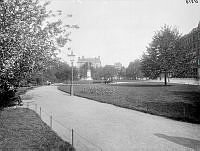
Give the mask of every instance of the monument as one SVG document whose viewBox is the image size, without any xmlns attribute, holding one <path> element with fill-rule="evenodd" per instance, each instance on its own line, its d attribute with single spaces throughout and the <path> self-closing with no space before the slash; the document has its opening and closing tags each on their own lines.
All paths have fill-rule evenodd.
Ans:
<svg viewBox="0 0 200 151">
<path fill-rule="evenodd" d="M 89 68 L 87 71 L 87 76 L 86 80 L 93 80 L 91 76 L 91 70 Z"/>
<path fill-rule="evenodd" d="M 94 70 L 91 70 L 91 67 L 95 69 L 101 67 L 101 63 L 100 56 L 92 58 L 85 58 L 83 55 L 82 57 L 78 57 L 77 66 L 77 67 L 79 71 L 79 78 L 82 80 L 93 80 L 92 75 L 92 71 Z"/>
<path fill-rule="evenodd" d="M 87 74 L 86 80 L 93 80 L 91 76 L 90 63 L 88 61 L 88 65 Z"/>
</svg>

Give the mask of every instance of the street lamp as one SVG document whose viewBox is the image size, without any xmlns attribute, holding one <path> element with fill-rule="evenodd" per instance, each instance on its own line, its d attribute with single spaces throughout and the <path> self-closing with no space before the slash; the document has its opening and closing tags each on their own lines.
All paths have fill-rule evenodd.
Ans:
<svg viewBox="0 0 200 151">
<path fill-rule="evenodd" d="M 73 64 L 75 56 L 73 53 L 73 51 L 71 51 L 71 54 L 68 54 L 69 59 L 70 58 L 72 70 L 71 81 L 70 91 L 70 95 L 73 96 Z"/>
</svg>

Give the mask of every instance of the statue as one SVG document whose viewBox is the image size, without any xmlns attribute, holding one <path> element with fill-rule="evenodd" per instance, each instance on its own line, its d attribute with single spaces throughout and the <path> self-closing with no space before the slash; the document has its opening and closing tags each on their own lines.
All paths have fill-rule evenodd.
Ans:
<svg viewBox="0 0 200 151">
<path fill-rule="evenodd" d="M 88 61 L 88 65 L 87 74 L 86 80 L 93 80 L 91 76 L 90 63 Z"/>
</svg>

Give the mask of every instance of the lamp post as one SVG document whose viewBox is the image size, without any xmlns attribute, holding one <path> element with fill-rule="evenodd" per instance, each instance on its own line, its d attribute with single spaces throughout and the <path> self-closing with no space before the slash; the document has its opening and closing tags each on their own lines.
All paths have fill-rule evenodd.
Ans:
<svg viewBox="0 0 200 151">
<path fill-rule="evenodd" d="M 68 54 L 69 59 L 70 58 L 72 70 L 71 81 L 70 91 L 70 95 L 73 96 L 73 64 L 75 56 L 73 53 L 73 51 L 71 51 L 71 54 Z"/>
</svg>

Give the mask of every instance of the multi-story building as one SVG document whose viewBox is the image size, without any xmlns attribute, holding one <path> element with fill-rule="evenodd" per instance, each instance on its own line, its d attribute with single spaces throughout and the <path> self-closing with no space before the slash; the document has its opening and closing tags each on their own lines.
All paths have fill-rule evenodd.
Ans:
<svg viewBox="0 0 200 151">
<path fill-rule="evenodd" d="M 85 58 L 83 55 L 82 57 L 78 57 L 77 66 L 79 68 L 85 64 L 89 63 L 92 67 L 96 68 L 101 67 L 101 63 L 100 56 L 93 58 Z"/>
<path fill-rule="evenodd" d="M 185 77 L 192 78 L 199 78 L 200 76 L 200 21 L 198 25 L 198 26 L 191 31 L 191 32 L 187 34 L 182 37 L 181 36 L 180 43 L 180 47 L 184 49 L 186 49 L 190 51 L 190 54 L 187 55 L 191 55 L 193 59 L 191 60 L 190 61 L 190 67 L 191 67 L 189 71 L 188 69 L 187 76 Z"/>
<path fill-rule="evenodd" d="M 120 71 L 122 68 L 122 64 L 119 62 L 115 63 L 114 64 L 114 68 L 118 71 Z"/>
</svg>

